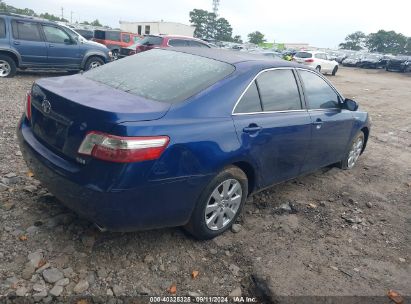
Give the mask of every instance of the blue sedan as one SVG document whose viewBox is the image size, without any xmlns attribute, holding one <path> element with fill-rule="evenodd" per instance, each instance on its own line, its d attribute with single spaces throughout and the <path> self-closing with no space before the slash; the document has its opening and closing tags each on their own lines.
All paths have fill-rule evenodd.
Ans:
<svg viewBox="0 0 411 304">
<path fill-rule="evenodd" d="M 212 49 L 153 49 L 77 75 L 42 79 L 35 82 L 27 97 L 25 111 L 18 126 L 18 136 L 21 150 L 28 165 L 35 175 L 62 203 L 101 227 L 113 231 L 128 231 L 175 226 L 183 226 L 198 239 L 210 239 L 226 231 L 237 219 L 248 195 L 274 184 L 279 183 L 335 163 L 344 169 L 352 169 L 365 148 L 370 132 L 370 121 L 367 113 L 359 110 L 356 102 L 343 97 L 330 82 L 317 72 L 298 64 L 251 54 Z"/>
</svg>

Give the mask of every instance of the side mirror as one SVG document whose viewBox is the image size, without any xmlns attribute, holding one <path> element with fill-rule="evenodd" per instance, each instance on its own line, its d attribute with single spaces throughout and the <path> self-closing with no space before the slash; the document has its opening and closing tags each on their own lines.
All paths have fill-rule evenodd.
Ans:
<svg viewBox="0 0 411 304">
<path fill-rule="evenodd" d="M 343 101 L 343 105 L 342 103 L 344 109 L 346 109 L 350 111 L 355 111 L 357 110 L 359 106 L 357 102 L 353 100 L 347 98 Z"/>
</svg>

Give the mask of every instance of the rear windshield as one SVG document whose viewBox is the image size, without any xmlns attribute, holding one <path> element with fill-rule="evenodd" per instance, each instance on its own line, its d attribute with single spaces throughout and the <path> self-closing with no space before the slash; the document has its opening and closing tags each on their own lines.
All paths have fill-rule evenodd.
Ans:
<svg viewBox="0 0 411 304">
<path fill-rule="evenodd" d="M 295 57 L 302 58 L 312 58 L 312 54 L 307 52 L 297 52 L 295 55 Z"/>
<path fill-rule="evenodd" d="M 154 36 L 145 36 L 144 38 L 138 41 L 137 42 L 138 45 L 146 45 L 144 46 L 153 45 L 161 45 L 163 40 L 163 38 L 162 37 Z"/>
<path fill-rule="evenodd" d="M 235 69 L 233 65 L 211 59 L 194 55 L 183 53 L 158 49 L 154 49 L 131 56 L 91 70 L 83 74 L 87 78 L 109 86 L 116 89 L 149 99 L 169 103 L 174 103 L 182 101 L 196 94 L 232 73 Z"/>
</svg>

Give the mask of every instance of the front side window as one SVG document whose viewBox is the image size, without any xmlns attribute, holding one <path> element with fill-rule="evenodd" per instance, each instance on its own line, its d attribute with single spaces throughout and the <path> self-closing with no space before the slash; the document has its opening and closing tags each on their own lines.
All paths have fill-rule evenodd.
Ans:
<svg viewBox="0 0 411 304">
<path fill-rule="evenodd" d="M 45 36 L 47 41 L 51 43 L 61 43 L 59 44 L 69 43 L 71 40 L 67 33 L 60 29 L 52 26 L 43 25 L 43 28 Z"/>
<path fill-rule="evenodd" d="M 163 42 L 163 38 L 158 36 L 145 36 L 145 37 L 137 42 L 139 46 L 140 45 L 146 46 L 161 45 Z"/>
<path fill-rule="evenodd" d="M 339 96 L 330 85 L 319 76 L 313 73 L 308 71 L 301 70 L 299 71 L 304 87 L 304 92 L 306 100 L 307 100 L 309 109 L 316 109 L 339 108 Z"/>
<path fill-rule="evenodd" d="M 22 21 L 13 21 L 12 24 L 13 37 L 16 39 L 20 40 L 37 41 L 42 41 L 39 28 L 38 27 L 37 23 Z"/>
<path fill-rule="evenodd" d="M 122 34 L 122 41 L 126 43 L 129 43 L 130 41 L 130 35 L 128 34 Z"/>
<path fill-rule="evenodd" d="M 260 112 L 262 111 L 260 99 L 259 95 L 255 81 L 253 81 L 247 90 L 241 98 L 236 107 L 234 113 L 247 113 Z"/>
<path fill-rule="evenodd" d="M 186 40 L 178 39 L 173 39 L 169 40 L 168 44 L 171 46 L 176 47 L 183 47 L 188 46 L 188 42 Z"/>
<path fill-rule="evenodd" d="M 5 38 L 6 36 L 6 30 L 5 23 L 4 19 L 0 18 L 0 38 Z"/>
<path fill-rule="evenodd" d="M 257 79 L 257 83 L 259 90 L 264 111 L 278 111 L 301 110 L 301 102 L 296 80 L 292 71 L 288 69 L 282 70 L 273 70 L 262 73 Z"/>
</svg>

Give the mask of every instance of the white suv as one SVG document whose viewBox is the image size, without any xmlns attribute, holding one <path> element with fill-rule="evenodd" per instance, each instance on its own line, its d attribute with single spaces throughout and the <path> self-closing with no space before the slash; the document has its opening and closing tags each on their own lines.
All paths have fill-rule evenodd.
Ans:
<svg viewBox="0 0 411 304">
<path fill-rule="evenodd" d="M 326 73 L 330 73 L 334 76 L 338 70 L 338 63 L 334 60 L 329 60 L 329 59 L 326 53 L 317 51 L 299 51 L 294 56 L 294 60 L 299 63 L 307 65 L 315 69 L 319 72 Z"/>
</svg>

